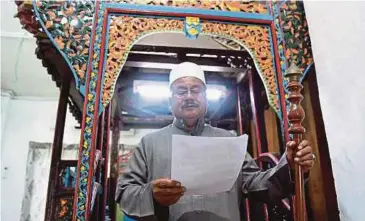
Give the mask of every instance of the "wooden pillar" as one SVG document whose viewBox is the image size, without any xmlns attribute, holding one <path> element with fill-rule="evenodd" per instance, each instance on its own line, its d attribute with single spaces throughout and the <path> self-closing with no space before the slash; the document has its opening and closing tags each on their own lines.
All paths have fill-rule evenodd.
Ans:
<svg viewBox="0 0 365 221">
<path fill-rule="evenodd" d="M 59 166 L 61 159 L 62 149 L 63 145 L 64 129 L 67 111 L 67 107 L 68 99 L 70 88 L 71 78 L 65 77 L 60 92 L 57 113 L 55 129 L 54 138 L 52 146 L 52 154 L 49 177 L 48 185 L 46 206 L 45 217 L 45 221 L 53 220 L 55 218 L 51 216 L 53 216 L 55 211 L 55 197 L 56 189 L 59 177 Z"/>
<path fill-rule="evenodd" d="M 101 34 L 102 38 L 97 38 L 96 33 L 92 31 L 90 51 L 86 76 L 87 81 L 86 83 L 82 121 L 78 162 L 78 166 L 76 184 L 74 195 L 73 216 L 72 221 L 90 221 L 90 210 L 94 171 L 94 165 L 96 146 L 96 137 L 98 129 L 98 124 L 99 110 L 103 108 L 101 102 L 101 95 L 103 75 L 104 74 L 103 67 L 104 58 L 105 54 L 104 45 L 99 48 L 94 48 L 94 46 L 102 42 L 104 42 L 106 29 L 105 28 Z M 96 1 L 95 6 L 94 21 L 98 20 L 100 5 L 100 1 Z M 106 18 L 102 24 L 94 22 L 92 29 L 95 30 L 99 26 L 107 27 L 107 20 Z"/>
<path fill-rule="evenodd" d="M 105 110 L 99 117 L 99 121 L 97 135 L 97 150 L 102 152 L 100 153 L 103 154 L 104 140 Z M 96 199 L 94 199 L 94 204 L 91 213 L 91 220 L 96 221 L 100 221 L 104 219 L 100 217 L 102 216 L 101 215 L 105 209 L 105 208 L 102 207 L 102 200 L 101 202 L 102 197 L 98 194 L 95 195 Z M 102 168 L 101 161 L 99 161 L 95 172 L 95 181 L 102 185 L 103 187 L 103 183 L 102 181 L 103 177 L 102 172 L 103 172 Z M 99 158 L 102 158 L 102 154 L 101 157 Z"/>
<path fill-rule="evenodd" d="M 240 87 L 238 86 L 236 87 L 237 95 L 237 119 L 238 135 L 242 135 L 243 133 L 242 113 L 241 108 L 240 89 Z M 246 197 L 245 201 L 246 219 L 246 221 L 250 221 L 251 220 L 250 216 L 250 212 L 249 201 Z"/>
<path fill-rule="evenodd" d="M 269 152 L 281 155 L 280 154 L 280 146 L 278 129 L 277 124 L 278 126 L 276 114 L 273 110 L 273 109 L 269 107 L 269 109 L 265 110 L 264 111 L 265 126 L 266 136 L 268 143 L 268 152 Z"/>
<path fill-rule="evenodd" d="M 250 99 L 252 111 L 253 121 L 255 130 L 256 140 L 257 150 L 257 154 L 258 156 L 262 153 L 261 140 L 259 124 L 257 106 L 255 97 L 254 84 L 253 76 L 254 72 L 252 70 L 248 70 L 249 86 L 250 95 Z"/>
<path fill-rule="evenodd" d="M 316 123 L 314 119 L 314 114 L 311 102 L 311 97 L 309 89 L 308 82 L 304 82 L 303 86 L 305 86 L 303 90 L 305 99 L 303 101 L 303 107 L 307 115 L 303 122 L 303 124 L 307 131 L 304 135 L 304 138 L 309 141 L 313 149 L 313 151 L 316 156 L 316 161 L 311 171 L 308 182 L 308 187 L 310 207 L 311 207 L 313 220 L 328 221 L 326 209 L 326 201 L 324 193 L 323 181 L 321 169 L 321 158 L 319 152 L 319 148 L 317 138 Z"/>
<path fill-rule="evenodd" d="M 250 95 L 250 99 L 252 111 L 253 120 L 255 129 L 255 133 L 256 137 L 255 136 L 257 148 L 257 157 L 259 157 L 261 155 L 262 151 L 261 140 L 259 123 L 259 119 L 257 107 L 257 100 L 255 99 L 254 80 L 253 74 L 255 74 L 252 70 L 248 70 L 249 87 Z M 266 221 L 270 221 L 269 220 L 268 210 L 266 204 L 264 204 L 263 207 L 265 218 Z M 259 165 L 261 169 L 262 167 L 262 163 L 260 160 Z"/>
<path fill-rule="evenodd" d="M 97 146 L 96 150 L 101 151 L 102 151 L 103 140 L 104 124 L 104 116 L 105 112 L 103 112 L 99 118 L 97 136 Z M 99 215 L 101 207 L 100 202 L 100 198 L 99 194 L 96 194 L 95 196 L 94 203 L 93 207 L 91 209 L 91 220 L 99 221 Z M 101 173 L 100 175 L 101 169 L 100 165 L 98 165 L 95 171 L 95 182 L 98 182 L 100 185 Z M 94 185 L 92 185 L 91 191 L 93 191 L 94 187 Z M 92 196 L 91 194 L 91 198 L 92 200 Z"/>
<path fill-rule="evenodd" d="M 110 212 L 110 216 L 112 221 L 116 221 L 116 211 L 117 211 L 115 199 L 115 195 L 116 189 L 119 173 L 118 174 L 119 169 L 118 165 L 119 145 L 120 134 L 122 123 L 120 116 L 116 113 L 114 117 L 113 118 L 112 139 L 110 157 L 110 171 L 109 188 L 109 192 Z"/>
<path fill-rule="evenodd" d="M 108 184 L 108 176 L 109 164 L 110 138 L 110 127 L 111 113 L 111 109 L 112 105 L 110 104 L 109 104 L 105 111 L 105 124 L 104 137 L 103 148 L 104 150 L 103 155 L 104 159 L 103 172 L 104 176 L 103 183 L 103 188 L 102 203 L 103 209 L 101 214 L 102 220 L 106 219 L 105 218 L 106 212 L 105 214 L 107 204 L 108 196 Z"/>
<path fill-rule="evenodd" d="M 254 120 L 250 120 L 249 127 L 250 125 L 250 130 L 251 138 L 250 138 L 252 146 L 253 153 L 252 153 L 253 155 L 251 156 L 255 159 L 258 159 L 259 155 L 258 157 L 257 151 L 258 153 L 257 149 L 258 149 L 257 145 L 257 141 L 255 125 Z"/>
<path fill-rule="evenodd" d="M 288 114 L 287 114 L 290 127 L 289 126 L 288 132 L 293 136 L 292 140 L 296 142 L 297 146 L 301 142 L 303 138 L 303 134 L 305 133 L 305 128 L 301 125 L 303 120 L 305 116 L 305 113 L 301 105 L 302 98 L 301 91 L 303 87 L 300 81 L 302 74 L 301 70 L 294 64 L 292 64 L 287 71 L 286 75 L 289 79 L 288 83 L 287 88 L 289 92 L 287 98 L 290 103 L 289 107 Z M 306 221 L 305 210 L 306 212 L 304 189 L 304 182 L 303 173 L 301 168 L 299 164 L 295 163 L 295 186 L 294 209 L 294 221 Z M 293 158 L 294 158 L 298 149 L 296 149 L 293 154 Z"/>
</svg>

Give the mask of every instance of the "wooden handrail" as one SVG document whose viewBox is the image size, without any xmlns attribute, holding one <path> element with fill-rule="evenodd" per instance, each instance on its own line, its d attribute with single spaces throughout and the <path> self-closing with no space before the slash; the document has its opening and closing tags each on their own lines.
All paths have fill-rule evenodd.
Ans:
<svg viewBox="0 0 365 221">
<path fill-rule="evenodd" d="M 301 91 L 303 87 L 300 80 L 303 74 L 301 70 L 294 64 L 292 64 L 285 75 L 288 79 L 288 83 L 287 87 L 288 93 L 289 108 L 287 113 L 288 117 L 289 127 L 288 131 L 291 136 L 291 139 L 296 142 L 297 147 L 302 140 L 303 136 L 305 132 L 305 128 L 301 125 L 304 119 L 305 115 L 304 109 L 302 108 L 301 103 L 303 96 L 301 95 Z M 304 183 L 303 172 L 299 164 L 295 162 L 295 185 L 294 208 L 294 221 L 306 221 L 305 212 L 306 212 L 304 190 Z M 297 148 L 293 152 L 293 160 L 298 150 Z"/>
</svg>

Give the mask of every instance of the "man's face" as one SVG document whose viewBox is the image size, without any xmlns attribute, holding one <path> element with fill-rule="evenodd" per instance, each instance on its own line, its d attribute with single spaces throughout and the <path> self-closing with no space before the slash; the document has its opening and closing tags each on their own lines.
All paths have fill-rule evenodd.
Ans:
<svg viewBox="0 0 365 221">
<path fill-rule="evenodd" d="M 172 113 L 176 118 L 187 120 L 192 119 L 196 119 L 205 116 L 207 108 L 206 88 L 202 81 L 197 78 L 193 77 L 186 77 L 175 80 L 171 87 L 172 94 L 170 102 L 171 103 Z"/>
</svg>

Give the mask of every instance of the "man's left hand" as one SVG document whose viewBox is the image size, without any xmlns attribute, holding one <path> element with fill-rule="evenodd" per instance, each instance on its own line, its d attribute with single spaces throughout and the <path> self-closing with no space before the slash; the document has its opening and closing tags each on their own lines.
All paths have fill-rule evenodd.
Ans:
<svg viewBox="0 0 365 221">
<path fill-rule="evenodd" d="M 286 145 L 286 154 L 287 160 L 292 170 L 294 168 L 295 163 L 298 163 L 301 167 L 304 173 L 306 173 L 310 171 L 314 164 L 314 160 L 315 160 L 313 153 L 312 148 L 307 140 L 303 140 L 299 145 L 298 147 L 298 151 L 295 156 L 293 154 L 297 145 L 294 141 L 289 141 Z"/>
</svg>

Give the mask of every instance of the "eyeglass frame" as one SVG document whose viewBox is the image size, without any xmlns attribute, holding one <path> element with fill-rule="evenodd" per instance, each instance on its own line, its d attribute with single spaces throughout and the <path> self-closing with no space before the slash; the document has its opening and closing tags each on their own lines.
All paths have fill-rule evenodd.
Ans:
<svg viewBox="0 0 365 221">
<path fill-rule="evenodd" d="M 204 95 L 206 95 L 207 88 L 204 86 L 203 88 L 199 88 L 199 87 L 194 86 L 191 88 L 186 88 L 183 93 L 184 94 L 179 94 L 171 88 L 171 96 L 173 96 L 179 99 L 185 99 L 189 94 L 193 97 L 196 98 L 200 97 Z M 197 90 L 196 92 L 192 91 L 196 88 L 197 88 L 201 91 L 198 92 Z M 177 90 L 181 90 L 179 87 Z"/>
</svg>

